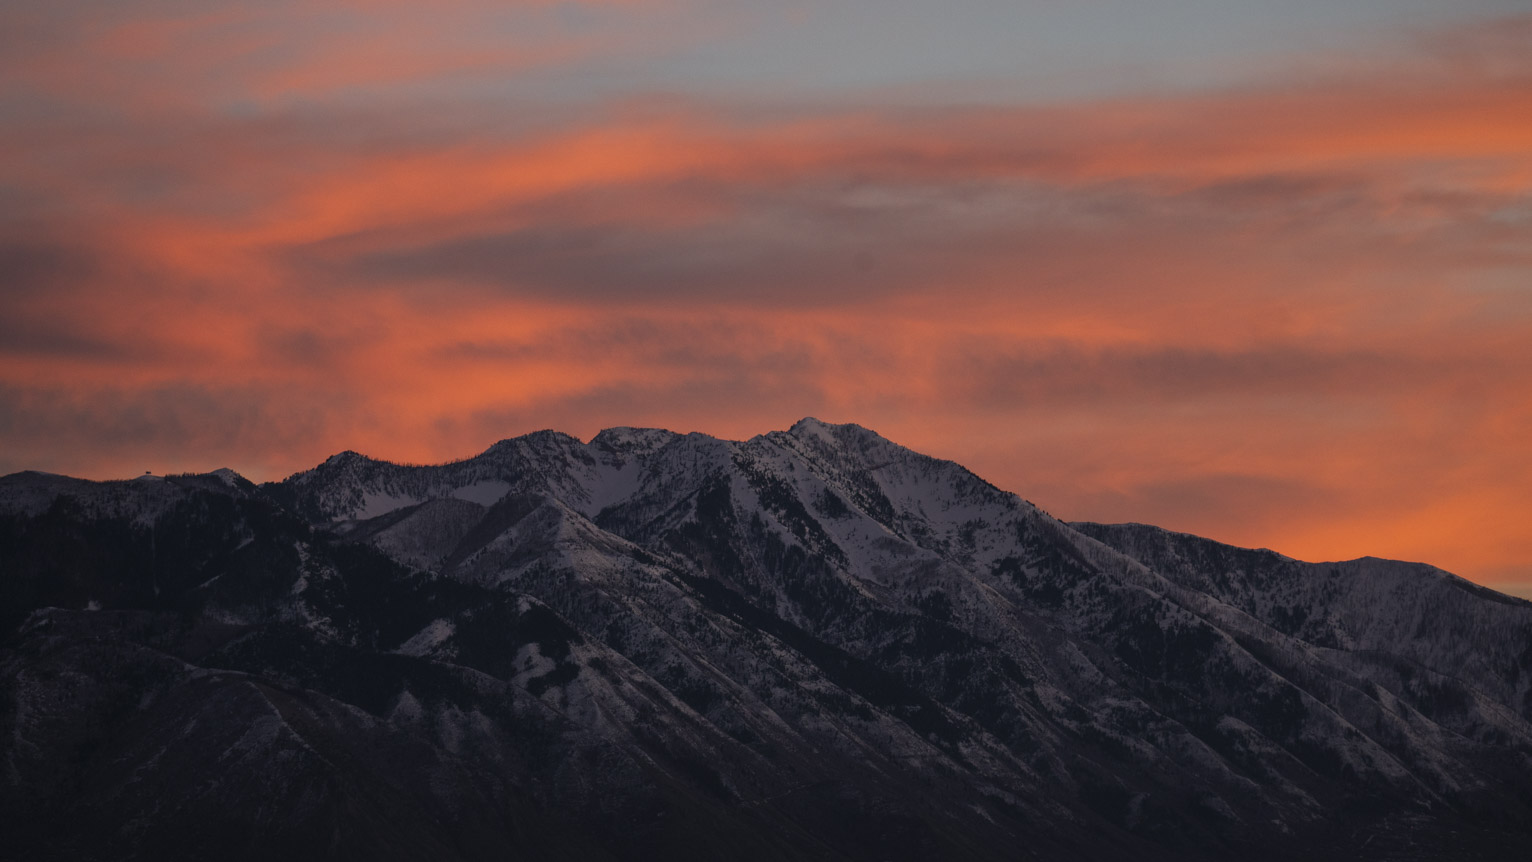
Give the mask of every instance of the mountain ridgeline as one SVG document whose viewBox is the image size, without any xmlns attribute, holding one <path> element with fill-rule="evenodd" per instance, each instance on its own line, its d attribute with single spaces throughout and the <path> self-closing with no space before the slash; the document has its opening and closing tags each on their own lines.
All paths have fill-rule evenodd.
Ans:
<svg viewBox="0 0 1532 862">
<path fill-rule="evenodd" d="M 1316 565 L 1140 525 L 1066 524 L 954 464 L 911 452 L 861 427 L 806 421 L 741 443 L 647 429 L 609 428 L 588 443 L 550 431 L 503 441 L 468 461 L 405 467 L 346 452 L 282 482 L 257 486 L 231 472 L 98 483 L 30 472 L 0 478 L 0 842 L 15 859 L 245 858 L 659 860 L 1359 859 L 1532 859 L 1532 606 L 1427 566 L 1370 559 Z"/>
</svg>

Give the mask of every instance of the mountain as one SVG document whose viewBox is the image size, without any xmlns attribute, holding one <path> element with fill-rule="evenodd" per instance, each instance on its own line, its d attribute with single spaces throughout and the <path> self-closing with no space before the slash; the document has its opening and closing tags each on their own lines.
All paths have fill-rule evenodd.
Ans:
<svg viewBox="0 0 1532 862">
<path fill-rule="evenodd" d="M 925 860 L 934 859 L 1532 859 L 1532 606 L 1423 565 L 1371 559 L 1317 565 L 1140 525 L 1066 524 L 956 465 L 907 450 L 863 428 L 809 420 L 741 443 L 651 429 L 609 428 L 587 443 L 549 430 L 499 442 L 477 457 L 441 466 L 399 466 L 346 451 L 282 482 L 257 486 L 230 472 L 97 483 L 30 472 L 0 482 L 0 801 L 0 841 L 19 858 L 273 858 Z"/>
</svg>

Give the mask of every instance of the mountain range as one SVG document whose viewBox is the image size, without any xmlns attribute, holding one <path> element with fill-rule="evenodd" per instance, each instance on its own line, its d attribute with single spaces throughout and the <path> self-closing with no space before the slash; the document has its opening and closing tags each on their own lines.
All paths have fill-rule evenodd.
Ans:
<svg viewBox="0 0 1532 862">
<path fill-rule="evenodd" d="M 257 485 L 230 471 L 98 483 L 29 471 L 0 479 L 0 845 L 15 859 L 273 858 L 639 860 L 1532 859 L 1532 606 L 1426 565 L 1373 559 L 1313 564 L 1148 526 L 1063 522 L 953 463 L 915 453 L 861 427 L 810 420 L 742 442 L 651 429 L 609 428 L 587 442 L 549 430 L 499 442 L 474 458 L 437 466 L 397 465 L 346 451 L 283 481 Z"/>
</svg>

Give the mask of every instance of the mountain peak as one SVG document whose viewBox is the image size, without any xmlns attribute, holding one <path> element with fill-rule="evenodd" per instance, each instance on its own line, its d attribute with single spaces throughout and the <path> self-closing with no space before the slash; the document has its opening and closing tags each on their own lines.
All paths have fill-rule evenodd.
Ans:
<svg viewBox="0 0 1532 862">
<path fill-rule="evenodd" d="M 604 429 L 592 438 L 589 445 L 614 452 L 633 455 L 647 454 L 658 450 L 683 435 L 665 429 L 616 426 Z"/>
<path fill-rule="evenodd" d="M 1398 846 L 1421 858 L 1532 858 L 1532 774 L 1512 767 L 1532 754 L 1532 606 L 1418 565 L 1373 560 L 1312 564 L 1141 525 L 1064 524 L 960 467 L 901 446 L 863 427 L 810 418 L 743 442 L 618 425 L 583 441 L 549 430 L 498 442 L 483 455 L 435 466 L 390 464 L 348 451 L 261 493 L 235 493 L 235 473 L 104 484 L 27 474 L 0 479 L 0 617 L 23 639 L 0 651 L 0 723 L 23 732 L 0 734 L 0 800 L 38 799 L 41 816 L 0 821 L 0 844 L 19 847 L 43 834 L 101 839 L 73 855 L 122 855 L 120 822 L 146 823 L 139 856 L 195 833 L 206 811 L 246 815 L 233 837 L 270 836 L 261 856 L 330 833 L 350 855 L 390 856 L 356 843 L 395 823 L 410 849 L 449 857 L 467 839 L 485 860 L 505 855 L 711 858 L 721 842 L 762 847 L 759 858 L 816 859 L 837 847 L 845 859 L 1012 859 L 1023 845 L 1042 858 L 1286 858 L 1343 838 L 1328 860 L 1388 855 Z M 124 783 L 103 786 L 101 812 L 57 794 L 97 781 L 104 761 Z M 308 814 L 285 804 L 317 786 L 332 788 Z M 115 704 L 138 702 L 146 713 L 118 732 Z M 549 824 L 533 847 L 510 824 Z M 355 786 L 400 788 L 403 795 L 341 795 Z M 201 808 L 209 782 L 226 775 L 226 789 Z"/>
<path fill-rule="evenodd" d="M 802 439 L 817 438 L 833 445 L 848 439 L 857 439 L 890 442 L 877 432 L 855 423 L 836 423 L 826 422 L 814 417 L 805 417 L 794 424 L 787 433 Z"/>
<path fill-rule="evenodd" d="M 806 434 L 825 434 L 832 433 L 842 426 L 827 422 L 811 416 L 807 416 L 792 425 L 788 432 L 799 435 Z"/>
<path fill-rule="evenodd" d="M 534 449 L 540 449 L 552 446 L 556 448 L 568 445 L 583 445 L 578 439 L 567 433 L 552 429 L 541 429 L 518 436 L 499 440 L 481 454 L 496 453 L 522 446 Z"/>
</svg>

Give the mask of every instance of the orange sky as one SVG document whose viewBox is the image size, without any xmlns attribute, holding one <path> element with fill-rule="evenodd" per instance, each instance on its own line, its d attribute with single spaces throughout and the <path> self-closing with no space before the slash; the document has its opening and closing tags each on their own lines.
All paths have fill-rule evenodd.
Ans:
<svg viewBox="0 0 1532 862">
<path fill-rule="evenodd" d="M 211 3 L 173 14 L 138 1 L 80 23 L 26 3 L 0 15 L 0 72 L 0 473 L 31 468 L 95 477 L 233 467 L 256 479 L 277 479 L 347 447 L 394 460 L 437 461 L 476 453 L 498 439 L 552 426 L 586 438 L 606 425 L 650 425 L 743 438 L 810 416 L 864 424 L 909 447 L 958 461 L 1066 519 L 1139 520 L 1314 560 L 1375 555 L 1427 561 L 1507 591 L 1532 592 L 1532 129 L 1532 17 L 1460 22 L 1380 43 L 1358 58 L 1311 54 L 1186 87 L 1118 88 L 1082 96 L 952 99 L 903 83 L 802 94 L 686 88 L 656 71 L 641 87 L 582 90 L 584 76 L 652 63 L 735 31 L 724 14 L 663 27 L 667 3 L 591 5 L 625 26 L 570 25 L 566 5 L 512 4 L 525 27 L 488 29 L 485 4 L 461 1 L 427 17 L 400 3 L 276 4 L 257 14 Z"/>
</svg>

